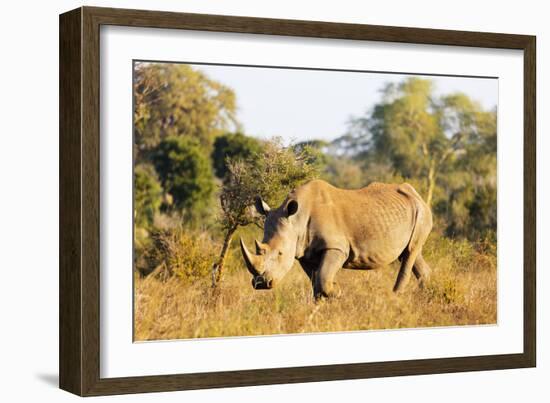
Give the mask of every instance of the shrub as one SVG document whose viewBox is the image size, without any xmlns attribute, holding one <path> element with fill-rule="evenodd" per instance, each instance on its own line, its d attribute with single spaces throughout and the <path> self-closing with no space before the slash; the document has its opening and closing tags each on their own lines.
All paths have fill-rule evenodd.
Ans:
<svg viewBox="0 0 550 403">
<path fill-rule="evenodd" d="M 140 164 L 135 167 L 134 174 L 134 206 L 135 226 L 142 228 L 147 228 L 151 226 L 155 215 L 159 210 L 162 200 L 162 194 L 163 190 L 154 167 L 148 164 Z"/>
<path fill-rule="evenodd" d="M 165 191 L 169 192 L 177 209 L 196 212 L 205 208 L 213 195 L 214 189 L 213 176 L 210 159 L 204 149 L 196 139 L 186 136 L 173 136 L 162 141 L 153 155 L 153 162 L 162 182 Z"/>
<path fill-rule="evenodd" d="M 228 172 L 223 183 L 220 196 L 220 200 L 222 211 L 221 222 L 225 235 L 223 246 L 213 272 L 213 287 L 221 278 L 225 258 L 233 236 L 238 227 L 242 227 L 259 221 L 259 217 L 250 211 L 256 197 L 261 197 L 273 206 L 278 205 L 293 188 L 318 176 L 318 168 L 308 162 L 309 155 L 306 150 L 282 146 L 282 139 L 276 138 L 264 143 L 262 151 L 245 160 L 227 158 L 227 165 Z"/>
<path fill-rule="evenodd" d="M 212 153 L 213 164 L 216 176 L 221 179 L 225 177 L 228 171 L 227 163 L 229 158 L 233 160 L 238 159 L 244 160 L 248 159 L 261 151 L 261 145 L 260 141 L 252 137 L 247 136 L 238 132 L 236 133 L 230 133 L 217 137 L 214 143 L 214 149 Z"/>
<path fill-rule="evenodd" d="M 216 255 L 217 245 L 206 232 L 196 233 L 177 228 L 178 229 L 158 232 L 152 235 L 153 241 L 147 253 L 146 251 L 150 267 L 162 267 L 169 276 L 175 276 L 187 283 L 192 283 L 209 276 L 211 272 L 212 263 Z"/>
<path fill-rule="evenodd" d="M 426 295 L 430 301 L 434 301 L 440 304 L 463 304 L 464 302 L 465 295 L 467 291 L 461 283 L 457 282 L 454 276 L 446 276 L 432 278 L 426 287 Z"/>
</svg>

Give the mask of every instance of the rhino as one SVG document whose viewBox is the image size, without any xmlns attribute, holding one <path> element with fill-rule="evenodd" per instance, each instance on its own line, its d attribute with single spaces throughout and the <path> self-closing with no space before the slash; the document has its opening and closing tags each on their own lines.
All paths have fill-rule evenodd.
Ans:
<svg viewBox="0 0 550 403">
<path fill-rule="evenodd" d="M 316 300 L 336 295 L 335 276 L 340 269 L 370 270 L 385 267 L 398 259 L 401 263 L 393 291 L 401 292 L 409 281 L 412 272 L 422 285 L 428 278 L 431 269 L 422 256 L 422 248 L 432 228 L 432 215 L 429 207 L 409 183 L 396 184 L 372 183 L 361 189 L 340 189 L 322 180 L 313 180 L 293 190 L 278 208 L 272 209 L 258 196 L 254 202 L 256 210 L 265 217 L 263 242 L 255 241 L 255 252 L 251 254 L 241 237 L 240 244 L 245 264 L 252 277 L 252 286 L 256 289 L 271 289 L 279 283 L 297 260 L 310 280 Z"/>
</svg>

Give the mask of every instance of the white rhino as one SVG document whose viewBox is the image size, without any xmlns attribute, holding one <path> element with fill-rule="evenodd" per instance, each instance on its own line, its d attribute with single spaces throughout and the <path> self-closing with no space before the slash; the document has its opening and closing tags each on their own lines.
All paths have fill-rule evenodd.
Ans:
<svg viewBox="0 0 550 403">
<path fill-rule="evenodd" d="M 263 242 L 256 241 L 256 254 L 250 253 L 241 238 L 241 249 L 247 268 L 253 276 L 252 282 L 254 289 L 270 289 L 276 286 L 293 265 L 294 258 L 298 260 L 311 281 L 315 298 L 329 297 L 335 294 L 334 279 L 339 269 L 373 269 L 386 266 L 396 260 L 400 261 L 401 265 L 394 288 L 395 292 L 402 290 L 409 281 L 411 270 L 421 283 L 429 276 L 430 269 L 422 256 L 422 248 L 432 228 L 432 215 L 429 207 L 410 184 L 391 184 L 373 183 L 363 189 L 351 190 L 339 189 L 322 180 L 313 180 L 293 190 L 277 209 L 272 209 L 259 197 L 254 204 L 259 213 L 266 216 L 265 221 Z"/>
</svg>

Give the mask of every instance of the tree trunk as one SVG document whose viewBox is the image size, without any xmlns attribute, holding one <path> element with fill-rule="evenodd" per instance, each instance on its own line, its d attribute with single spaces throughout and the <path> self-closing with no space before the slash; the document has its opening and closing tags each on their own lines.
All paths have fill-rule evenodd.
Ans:
<svg viewBox="0 0 550 403">
<path fill-rule="evenodd" d="M 433 193 L 435 188 L 435 181 L 436 165 L 434 160 L 433 159 L 430 163 L 428 174 L 428 191 L 427 195 L 426 202 L 429 207 L 431 207 L 433 197 Z"/>
<path fill-rule="evenodd" d="M 231 242 L 233 236 L 238 226 L 236 226 L 229 228 L 226 234 L 221 252 L 217 262 L 213 265 L 212 270 L 212 287 L 215 288 L 219 283 L 221 279 L 222 274 L 225 260 L 229 246 Z"/>
</svg>

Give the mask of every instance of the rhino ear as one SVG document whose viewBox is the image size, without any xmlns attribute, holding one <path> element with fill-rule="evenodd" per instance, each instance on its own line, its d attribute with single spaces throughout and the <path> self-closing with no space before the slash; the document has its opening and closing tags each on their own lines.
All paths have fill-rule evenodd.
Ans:
<svg viewBox="0 0 550 403">
<path fill-rule="evenodd" d="M 259 195 L 255 200 L 255 207 L 259 214 L 261 214 L 265 216 L 269 213 L 270 209 L 269 205 L 263 201 L 261 197 Z"/>
<path fill-rule="evenodd" d="M 298 208 L 298 203 L 296 200 L 292 200 L 288 203 L 287 208 L 287 215 L 290 216 L 294 215 L 297 212 Z"/>
</svg>

